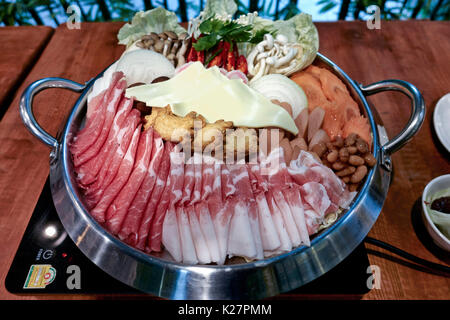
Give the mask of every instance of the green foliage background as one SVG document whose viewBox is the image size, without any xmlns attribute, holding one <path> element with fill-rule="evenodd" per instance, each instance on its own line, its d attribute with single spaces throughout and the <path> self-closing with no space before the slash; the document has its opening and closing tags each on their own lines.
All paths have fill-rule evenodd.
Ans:
<svg viewBox="0 0 450 320">
<path fill-rule="evenodd" d="M 138 10 L 146 10 L 161 6 L 171 10 L 175 10 L 180 20 L 185 21 L 199 13 L 204 7 L 206 0 L 121 0 L 24 0 L 14 1 L 0 0 L 0 25 L 42 25 L 51 23 L 57 25 L 63 23 L 70 14 L 69 6 L 75 6 L 79 14 L 81 21 L 128 21 Z M 364 19 L 370 11 L 370 6 L 377 5 L 380 9 L 381 19 L 417 19 L 450 20 L 450 0 L 306 0 L 314 1 L 322 13 L 332 10 L 337 10 L 336 20 L 350 20 Z M 235 0 L 238 5 L 238 14 L 258 11 L 261 16 L 277 19 L 286 19 L 300 12 L 299 7 L 301 0 L 289 0 L 285 1 L 277 0 Z"/>
</svg>

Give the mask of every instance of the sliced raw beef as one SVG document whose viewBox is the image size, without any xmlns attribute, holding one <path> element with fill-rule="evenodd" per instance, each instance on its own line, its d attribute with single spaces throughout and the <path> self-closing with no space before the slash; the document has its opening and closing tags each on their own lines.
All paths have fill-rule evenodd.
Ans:
<svg viewBox="0 0 450 320">
<path fill-rule="evenodd" d="M 109 206 L 114 200 L 117 195 L 128 180 L 134 165 L 135 156 L 137 147 L 139 140 L 141 128 L 140 124 L 135 130 L 133 134 L 131 142 L 126 153 L 121 162 L 116 176 L 113 181 L 104 192 L 100 200 L 95 207 L 91 210 L 91 214 L 98 222 L 103 224 L 105 221 L 105 213 Z"/>
<path fill-rule="evenodd" d="M 113 234 L 118 234 L 130 206 L 136 194 L 141 186 L 143 180 L 148 169 L 149 164 L 152 151 L 153 130 L 149 129 L 140 133 L 140 136 L 135 158 L 133 171 L 132 171 L 128 180 L 107 210 L 105 227 Z"/>
<path fill-rule="evenodd" d="M 121 101 L 108 134 L 108 137 L 105 143 L 96 156 L 95 156 L 80 166 L 81 167 L 76 168 L 78 183 L 82 185 L 87 186 L 95 181 L 102 165 L 104 165 L 109 153 L 114 152 L 116 148 L 115 143 L 116 138 L 119 133 L 121 126 L 127 117 L 131 109 L 133 104 L 133 100 L 124 97 Z"/>
<path fill-rule="evenodd" d="M 112 147 L 110 152 L 101 169 L 95 182 L 89 186 L 85 193 L 86 199 L 91 208 L 95 206 L 101 198 L 104 192 L 116 175 L 122 160 L 132 140 L 133 133 L 141 120 L 140 119 L 140 112 L 134 109 L 129 114 L 127 118 L 122 125 L 120 130 L 115 139 L 114 143 L 115 147 Z"/>
<path fill-rule="evenodd" d="M 97 155 L 100 151 L 108 137 L 116 112 L 117 108 L 122 97 L 127 84 L 125 78 L 121 78 L 117 83 L 107 101 L 104 101 L 105 104 L 104 109 L 104 120 L 99 134 L 96 138 L 94 143 L 82 153 L 77 153 L 73 154 L 73 158 L 74 166 L 78 167 L 84 163 Z"/>
<path fill-rule="evenodd" d="M 138 239 L 138 233 L 141 222 L 147 203 L 148 203 L 157 178 L 157 174 L 164 150 L 164 144 L 162 139 L 155 130 L 153 133 L 153 145 L 151 159 L 142 184 L 133 200 L 119 233 L 119 238 L 132 246 L 136 246 Z"/>
<path fill-rule="evenodd" d="M 70 146 L 70 150 L 73 156 L 79 156 L 89 148 L 97 139 L 102 129 L 106 114 L 105 109 L 117 83 L 124 76 L 122 72 L 117 72 L 113 74 L 110 85 L 100 101 L 96 100 L 97 104 L 89 106 L 90 112 L 89 114 L 90 116 L 86 121 L 84 128 L 79 131 L 72 141 Z"/>
<path fill-rule="evenodd" d="M 151 242 L 148 237 L 154 219 L 156 225 L 162 225 L 163 215 L 154 218 L 155 212 L 159 203 L 162 203 L 161 207 L 167 202 L 168 204 L 168 199 L 160 202 L 163 193 L 165 189 L 170 169 L 170 153 L 173 149 L 173 143 L 167 142 L 163 147 L 163 153 L 157 174 L 155 183 L 142 217 L 138 232 L 138 239 L 136 245 L 137 249 L 144 250 L 146 247 L 147 243 Z"/>
</svg>

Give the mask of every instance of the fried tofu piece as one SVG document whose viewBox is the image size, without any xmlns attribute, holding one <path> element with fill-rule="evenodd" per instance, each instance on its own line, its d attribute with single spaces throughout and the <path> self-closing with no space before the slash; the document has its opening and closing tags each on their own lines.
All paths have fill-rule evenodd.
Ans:
<svg viewBox="0 0 450 320">
<path fill-rule="evenodd" d="M 151 127 L 165 140 L 176 142 L 181 142 L 187 137 L 191 138 L 194 132 L 195 122 L 199 121 L 198 127 L 203 127 L 205 122 L 203 117 L 199 117 L 195 112 L 191 112 L 184 117 L 180 117 L 173 114 L 169 106 L 162 108 L 152 108 L 152 113 L 145 117 L 145 122 L 144 129 L 146 130 Z"/>
</svg>

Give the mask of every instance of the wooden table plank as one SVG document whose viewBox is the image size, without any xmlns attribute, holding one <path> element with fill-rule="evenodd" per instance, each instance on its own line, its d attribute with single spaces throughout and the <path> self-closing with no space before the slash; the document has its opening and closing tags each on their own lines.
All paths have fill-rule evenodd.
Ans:
<svg viewBox="0 0 450 320">
<path fill-rule="evenodd" d="M 0 119 L 13 99 L 14 93 L 45 47 L 52 35 L 54 30 L 53 28 L 44 26 L 25 26 L 21 27 L 0 27 L 0 38 L 2 41 L 2 50 L 0 50 Z"/>
<path fill-rule="evenodd" d="M 449 22 L 386 22 L 382 21 L 380 30 L 368 30 L 364 22 L 317 23 L 321 41 L 321 52 L 337 63 L 355 80 L 366 84 L 384 79 L 397 78 L 409 81 L 416 85 L 423 93 L 428 107 L 426 123 L 413 141 L 393 156 L 394 170 L 393 182 L 381 216 L 370 233 L 375 238 L 386 241 L 421 257 L 438 263 L 448 263 L 448 256 L 432 247 L 423 236 L 417 238 L 411 216 L 417 209 L 415 203 L 427 182 L 436 176 L 450 172 L 449 155 L 442 152 L 432 133 L 431 116 L 435 102 L 446 92 L 450 76 L 449 55 L 449 42 L 444 33 L 450 26 Z M 0 142 L 2 146 L 0 157 L 0 286 L 0 298 L 17 299 L 48 298 L 41 296 L 18 296 L 7 293 L 3 285 L 6 274 L 49 171 L 48 158 L 49 150 L 28 133 L 22 124 L 17 111 L 18 97 L 16 97 L 0 125 Z M 21 86 L 20 91 L 33 81 L 48 76 L 60 76 L 84 83 L 119 57 L 124 47 L 116 45 L 116 34 L 122 23 L 88 23 L 81 25 L 81 30 L 69 30 L 62 26 L 58 28 L 36 65 Z M 368 245 L 371 252 L 369 256 L 371 263 L 381 267 L 381 290 L 371 290 L 363 299 L 450 299 L 449 279 L 427 273 L 398 262 L 397 257 Z M 56 133 L 76 98 L 76 94 L 59 90 L 42 92 L 35 100 L 36 118 L 52 135 Z M 399 132 L 406 123 L 409 116 L 409 100 L 396 93 L 382 93 L 370 99 L 380 113 L 391 137 Z M 74 296 L 52 296 L 52 299 L 74 298 Z M 99 296 L 81 296 L 88 300 Z M 431 246 L 432 252 L 426 249 Z"/>
</svg>

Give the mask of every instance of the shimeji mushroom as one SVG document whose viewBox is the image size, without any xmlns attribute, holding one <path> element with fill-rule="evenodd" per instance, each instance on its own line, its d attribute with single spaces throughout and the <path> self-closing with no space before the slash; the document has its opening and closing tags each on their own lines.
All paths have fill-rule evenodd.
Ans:
<svg viewBox="0 0 450 320">
<path fill-rule="evenodd" d="M 271 34 L 265 34 L 263 41 L 256 45 L 256 46 L 250 53 L 247 59 L 248 63 L 248 72 L 253 81 L 269 73 L 274 73 L 288 75 L 294 71 L 296 66 L 296 59 L 301 51 L 301 47 L 298 45 L 293 43 L 289 43 L 287 38 L 283 35 L 279 35 L 274 39 Z"/>
</svg>

